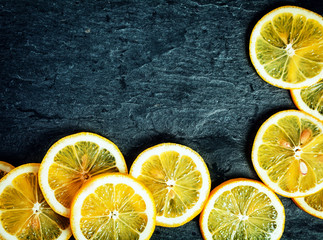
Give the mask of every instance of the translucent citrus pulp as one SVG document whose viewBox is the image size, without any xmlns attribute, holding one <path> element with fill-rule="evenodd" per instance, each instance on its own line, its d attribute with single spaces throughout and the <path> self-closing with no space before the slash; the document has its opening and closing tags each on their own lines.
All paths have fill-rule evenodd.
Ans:
<svg viewBox="0 0 323 240">
<path fill-rule="evenodd" d="M 317 82 L 323 78 L 323 17 L 315 13 L 305 9 L 293 6 L 285 6 L 276 9 L 267 14 L 262 18 L 258 22 L 254 28 L 251 35 L 249 48 L 251 60 L 259 75 L 267 82 L 275 86 L 288 89 L 301 88 L 309 86 Z"/>
<path fill-rule="evenodd" d="M 10 164 L 6 162 L 2 161 L 0 161 L 0 179 L 6 175 L 7 173 L 13 169 L 15 169 L 13 168 L 15 167 Z"/>
<path fill-rule="evenodd" d="M 300 111 L 294 110 L 280 112 L 269 118 L 259 129 L 255 139 L 252 151 L 252 161 L 256 171 L 263 182 L 276 192 L 287 197 L 301 197 L 312 194 L 320 190 L 323 186 L 323 127 L 322 123 L 309 115 Z"/>
<path fill-rule="evenodd" d="M 298 108 L 299 109 L 304 111 L 308 113 L 322 121 L 323 121 L 323 80 L 320 81 L 306 88 L 301 89 L 297 89 L 291 90 L 291 92 L 292 98 L 295 104 Z"/>
<path fill-rule="evenodd" d="M 293 200 L 301 209 L 310 214 L 316 217 L 323 219 L 323 189 L 319 191 L 318 192 L 311 195 L 300 198 L 293 198 Z"/>
<path fill-rule="evenodd" d="M 156 221 L 157 225 L 169 227 L 176 227 L 184 224 L 194 218 L 201 212 L 204 205 L 207 200 L 209 194 L 211 181 L 208 169 L 203 159 L 196 152 L 189 148 L 182 145 L 171 143 L 167 143 L 154 146 L 142 152 L 136 159 L 131 167 L 130 174 L 144 184 L 152 192 L 156 205 L 157 214 Z"/>
<path fill-rule="evenodd" d="M 10 171 L 0 182 L 0 236 L 4 239 L 41 239 L 45 240 L 64 239 L 69 239 L 72 234 L 69 225 L 69 219 L 61 216 L 54 212 L 46 202 L 40 190 L 38 183 L 38 177 L 39 163 L 22 165 Z"/>
<path fill-rule="evenodd" d="M 204 239 L 214 239 L 218 240 L 237 239 L 241 240 L 254 239 L 279 239 L 284 231 L 285 215 L 284 207 L 277 196 L 268 188 L 263 184 L 255 180 L 245 179 L 233 179 L 225 182 L 213 189 L 211 193 L 208 201 L 203 211 L 200 216 L 200 227 Z"/>
<path fill-rule="evenodd" d="M 77 194 L 72 203 L 71 212 L 71 225 L 74 237 L 78 240 L 83 240 L 88 239 L 94 240 L 141 239 L 149 239 L 154 231 L 155 227 L 156 210 L 152 195 L 145 186 L 129 176 L 118 173 L 108 173 L 95 177 L 84 185 Z"/>
<path fill-rule="evenodd" d="M 40 186 L 46 200 L 53 210 L 62 215 L 68 217 L 70 213 L 70 205 L 73 198 L 82 185 L 92 177 L 96 175 L 108 172 L 118 172 L 127 173 L 127 167 L 123 156 L 115 144 L 108 140 L 96 134 L 83 132 L 65 137 L 56 142 L 48 151 L 43 160 L 39 172 L 39 176 Z"/>
</svg>

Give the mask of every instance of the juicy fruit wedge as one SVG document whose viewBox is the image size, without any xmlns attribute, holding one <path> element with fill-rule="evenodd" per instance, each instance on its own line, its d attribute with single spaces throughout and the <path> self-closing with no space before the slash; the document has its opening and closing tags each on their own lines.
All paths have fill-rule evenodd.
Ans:
<svg viewBox="0 0 323 240">
<path fill-rule="evenodd" d="M 139 155 L 131 167 L 130 174 L 144 184 L 152 192 L 156 205 L 157 214 L 156 223 L 158 225 L 168 227 L 176 227 L 184 224 L 192 219 L 200 213 L 208 197 L 210 189 L 210 176 L 206 165 L 203 160 L 196 152 L 189 148 L 178 144 L 167 143 L 165 144 L 160 144 L 146 150 Z"/>
<path fill-rule="evenodd" d="M 223 183 L 211 191 L 210 197 L 200 217 L 200 227 L 204 239 L 215 239 L 219 240 L 234 239 L 280 239 L 284 229 L 285 217 L 285 213 L 284 208 L 278 197 L 269 189 L 264 185 L 258 181 L 240 178 L 242 179 L 233 179 Z"/>
<path fill-rule="evenodd" d="M 85 239 L 98 240 L 103 239 L 107 240 L 124 239 L 149 239 L 155 228 L 156 211 L 152 195 L 146 187 L 129 176 L 118 173 L 108 173 L 95 177 L 84 185 L 80 190 L 72 202 L 71 215 L 71 225 L 74 237 L 78 240 Z"/>
<path fill-rule="evenodd" d="M 318 192 L 308 196 L 300 198 L 293 198 L 293 200 L 296 204 L 299 207 L 306 212 L 318 218 L 319 218 L 323 219 L 323 189 L 319 191 Z"/>
<path fill-rule="evenodd" d="M 307 114 L 296 110 L 281 111 L 269 118 L 259 129 L 254 142 L 252 153 L 252 158 L 253 164 L 258 175 L 263 181 L 267 185 L 276 192 L 287 197 L 300 197 L 312 194 L 320 190 L 323 186 L 323 126 L 321 122 Z"/>
<path fill-rule="evenodd" d="M 127 173 L 127 168 L 124 158 L 117 146 L 107 139 L 95 134 L 83 132 L 65 137 L 56 142 L 48 151 L 41 164 L 39 174 L 40 186 L 46 200 L 53 210 L 62 215 L 68 217 L 70 213 L 70 205 L 73 198 L 76 193 L 82 186 L 82 185 L 92 177 L 107 172 L 118 172 Z"/>
<path fill-rule="evenodd" d="M 15 167 L 10 164 L 6 162 L 2 161 L 0 161 L 0 180 L 3 177 L 9 172 L 13 169 L 15 169 L 13 168 Z"/>
<path fill-rule="evenodd" d="M 8 173 L 0 182 L 0 238 L 7 239 L 41 239 L 45 240 L 64 239 L 68 239 L 72 234 L 69 225 L 69 219 L 61 216 L 54 212 L 46 202 L 40 190 L 38 183 L 38 176 L 39 164 L 26 164 L 16 168 Z"/>
<path fill-rule="evenodd" d="M 297 89 L 291 90 L 291 95 L 294 102 L 298 109 L 302 110 L 308 113 L 322 121 L 323 121 L 323 80 L 321 80 L 321 81 L 306 88 L 301 89 Z"/>
<path fill-rule="evenodd" d="M 291 89 L 307 87 L 315 83 L 323 78 L 323 17 L 313 12 L 302 8 L 291 6 L 285 6 L 276 9 L 267 14 L 257 23 L 252 32 L 249 45 L 251 61 L 258 73 L 264 80 L 273 85 L 282 88 Z"/>
</svg>

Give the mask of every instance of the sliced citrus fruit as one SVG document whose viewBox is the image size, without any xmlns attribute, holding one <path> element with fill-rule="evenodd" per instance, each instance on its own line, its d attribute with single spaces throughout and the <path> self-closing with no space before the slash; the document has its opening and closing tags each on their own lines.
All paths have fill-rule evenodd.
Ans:
<svg viewBox="0 0 323 240">
<path fill-rule="evenodd" d="M 156 220 L 157 225 L 168 227 L 176 227 L 184 224 L 194 218 L 201 212 L 203 207 L 207 200 L 210 189 L 210 177 L 208 169 L 204 161 L 200 155 L 191 149 L 182 145 L 171 143 L 165 143 L 157 145 L 146 150 L 141 153 L 134 162 L 131 167 L 130 174 L 147 186 L 152 193 L 156 204 L 157 215 Z"/>
<path fill-rule="evenodd" d="M 323 186 L 323 124 L 308 114 L 295 110 L 289 110 L 277 113 L 270 117 L 259 129 L 255 139 L 252 151 L 252 161 L 256 171 L 265 184 L 279 194 L 288 197 L 301 197 L 312 194 L 320 190 Z"/>
<path fill-rule="evenodd" d="M 108 172 L 118 172 L 127 173 L 127 167 L 123 156 L 116 145 L 107 139 L 92 133 L 83 132 L 70 135 L 59 140 L 49 149 L 42 162 L 39 172 L 39 176 L 40 186 L 46 200 L 53 210 L 62 215 L 68 217 L 70 213 L 70 205 L 73 198 L 76 193 L 87 180 L 96 175 Z"/>
<path fill-rule="evenodd" d="M 323 80 L 319 81 L 319 82 L 312 85 L 306 88 L 301 89 L 297 89 L 291 90 L 291 95 L 294 102 L 298 109 L 302 110 L 308 113 L 322 121 L 323 121 Z"/>
<path fill-rule="evenodd" d="M 293 198 L 293 200 L 299 208 L 300 208 L 306 212 L 316 217 L 323 219 L 323 189 L 321 189 L 321 190 L 311 195 L 300 198 Z"/>
<path fill-rule="evenodd" d="M 13 169 L 15 169 L 13 168 L 15 167 L 10 164 L 6 162 L 2 161 L 0 161 L 0 179 L 6 175 L 7 173 Z"/>
<path fill-rule="evenodd" d="M 260 182 L 248 179 L 239 178 L 227 181 L 213 189 L 211 193 L 208 201 L 203 211 L 200 216 L 200 228 L 204 239 L 215 239 L 219 240 L 234 239 L 280 239 L 284 231 L 285 217 L 284 207 L 278 197 L 268 188 Z"/>
<path fill-rule="evenodd" d="M 88 239 L 95 240 L 106 239 L 104 240 L 125 239 L 149 239 L 154 231 L 155 227 L 156 211 L 154 201 L 151 193 L 145 186 L 130 176 L 119 173 L 107 173 L 93 178 L 84 185 L 77 194 L 72 203 L 71 212 L 71 226 L 74 237 L 78 240 L 84 240 Z"/>
<path fill-rule="evenodd" d="M 278 87 L 288 89 L 301 88 L 309 86 L 317 82 L 323 78 L 323 17 L 311 11 L 299 7 L 291 6 L 283 6 L 270 12 L 260 19 L 254 28 L 251 35 L 249 48 L 251 60 L 257 72 L 267 82 Z"/>
<path fill-rule="evenodd" d="M 38 185 L 38 172 L 40 164 L 34 163 L 22 165 L 12 170 L 4 177 L 0 180 L 0 238 L 7 239 L 41 239 L 45 240 L 64 239 L 69 239 L 72 234 L 69 224 L 69 219 L 66 218 L 54 212 L 46 202 Z"/>
</svg>

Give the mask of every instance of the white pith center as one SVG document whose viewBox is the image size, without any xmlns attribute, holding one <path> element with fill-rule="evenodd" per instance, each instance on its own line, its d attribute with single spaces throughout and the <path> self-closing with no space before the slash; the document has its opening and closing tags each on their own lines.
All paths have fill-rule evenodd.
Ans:
<svg viewBox="0 0 323 240">
<path fill-rule="evenodd" d="M 36 202 L 33 207 L 32 209 L 34 214 L 36 214 L 40 213 L 40 209 L 41 205 L 39 202 Z"/>
<path fill-rule="evenodd" d="M 238 214 L 239 220 L 248 220 L 249 217 L 246 215 L 239 214 L 239 216 Z"/>
<path fill-rule="evenodd" d="M 300 158 L 301 154 L 301 148 L 299 147 L 295 147 L 294 150 L 295 154 L 294 155 L 297 160 L 298 160 L 302 159 Z"/>
<path fill-rule="evenodd" d="M 293 56 L 295 54 L 295 50 L 293 48 L 291 43 L 290 43 L 286 45 L 286 49 L 288 57 L 289 56 Z"/>
<path fill-rule="evenodd" d="M 112 211 L 110 214 L 110 218 L 115 219 L 117 219 L 119 215 L 118 211 L 116 210 Z"/>
<path fill-rule="evenodd" d="M 169 186 L 170 188 L 174 186 L 176 182 L 173 180 L 171 179 L 166 182 L 168 188 Z"/>
</svg>

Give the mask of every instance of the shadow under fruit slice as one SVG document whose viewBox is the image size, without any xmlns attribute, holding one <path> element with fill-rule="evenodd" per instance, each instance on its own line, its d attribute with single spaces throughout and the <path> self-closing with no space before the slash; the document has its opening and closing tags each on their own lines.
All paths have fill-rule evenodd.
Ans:
<svg viewBox="0 0 323 240">
<path fill-rule="evenodd" d="M 104 173 L 111 172 L 116 172 L 127 173 L 127 167 L 123 156 L 117 146 L 107 139 L 92 133 L 81 132 L 76 134 L 70 135 L 59 140 L 49 149 L 42 162 L 39 172 L 39 176 L 40 186 L 46 200 L 53 210 L 64 216 L 69 217 L 70 211 L 70 204 L 76 193 L 82 186 L 83 184 L 94 176 Z"/>
<path fill-rule="evenodd" d="M 69 239 L 72 234 L 69 225 L 69 219 L 62 216 L 54 212 L 46 202 L 42 194 L 38 184 L 38 176 L 39 164 L 35 163 L 22 165 L 10 171 L 0 182 L 0 236 L 5 239 L 42 239 L 44 240 Z"/>
<path fill-rule="evenodd" d="M 264 183 L 279 194 L 288 197 L 303 197 L 314 193 L 320 190 L 323 186 L 323 124 L 319 121 L 308 114 L 295 110 L 290 110 L 277 113 L 270 117 L 259 129 L 253 144 L 252 155 L 252 162 L 257 173 Z"/>
</svg>

